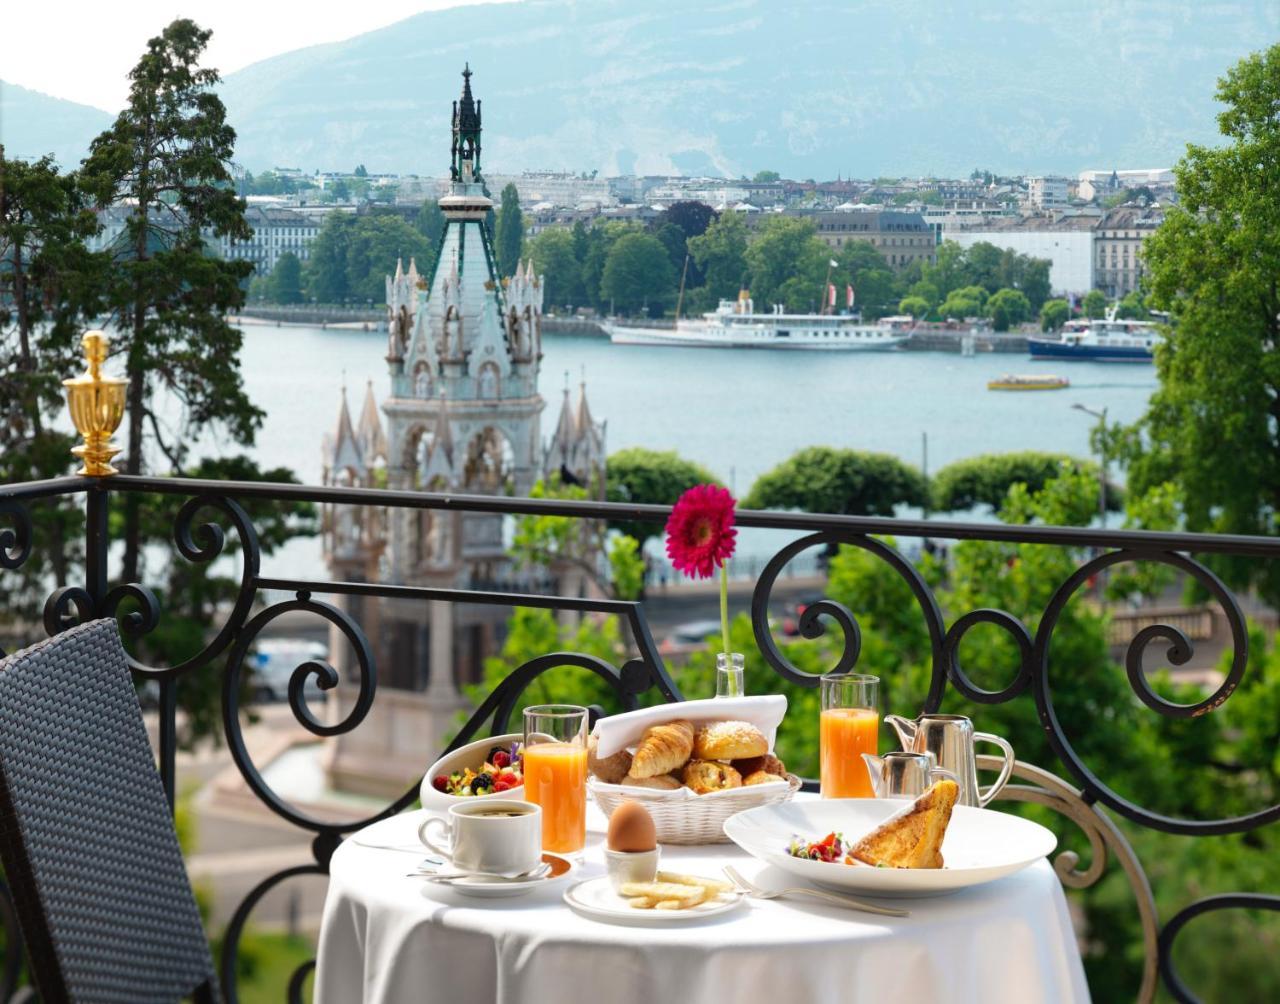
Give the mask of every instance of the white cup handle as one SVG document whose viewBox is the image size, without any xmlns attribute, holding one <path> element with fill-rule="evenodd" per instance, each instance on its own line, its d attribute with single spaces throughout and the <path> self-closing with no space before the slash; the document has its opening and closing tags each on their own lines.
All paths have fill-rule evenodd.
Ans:
<svg viewBox="0 0 1280 1004">
<path fill-rule="evenodd" d="M 1004 756 L 1004 761 L 1000 773 L 995 782 L 984 791 L 980 789 L 978 793 L 979 807 L 985 807 L 1003 788 L 1011 776 L 1015 761 L 1015 754 L 1010 744 L 1004 739 L 996 735 L 984 733 L 974 733 L 974 742 L 987 742 L 1000 747 Z"/>
<path fill-rule="evenodd" d="M 437 816 L 431 816 L 418 827 L 418 838 L 425 846 L 448 859 L 452 857 L 451 843 L 452 839 L 452 829 L 449 823 L 445 818 Z M 449 846 L 442 847 L 433 842 L 429 834 L 432 824 L 439 824 L 444 827 L 445 836 L 449 838 Z"/>
</svg>

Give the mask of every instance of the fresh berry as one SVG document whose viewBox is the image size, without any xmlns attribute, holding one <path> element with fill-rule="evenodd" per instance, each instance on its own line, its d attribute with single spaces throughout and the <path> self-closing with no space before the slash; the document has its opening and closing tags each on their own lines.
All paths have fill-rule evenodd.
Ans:
<svg viewBox="0 0 1280 1004">
<path fill-rule="evenodd" d="M 483 773 L 476 776 L 472 782 L 472 790 L 477 794 L 484 790 L 491 788 L 494 783 L 493 775 Z"/>
<path fill-rule="evenodd" d="M 500 750 L 492 754 L 491 761 L 494 767 L 501 769 L 510 765 L 511 759 L 510 755 L 504 751 Z"/>
<path fill-rule="evenodd" d="M 501 747 L 496 746 L 491 748 L 487 758 L 489 762 L 496 763 L 495 757 L 504 754 L 505 750 Z"/>
<path fill-rule="evenodd" d="M 439 775 L 432 779 L 432 786 L 436 791 L 443 792 L 447 792 L 448 786 L 448 778 L 443 775 Z"/>
<path fill-rule="evenodd" d="M 498 792 L 505 791 L 518 786 L 518 783 L 506 776 L 501 776 L 493 783 L 493 791 Z"/>
</svg>

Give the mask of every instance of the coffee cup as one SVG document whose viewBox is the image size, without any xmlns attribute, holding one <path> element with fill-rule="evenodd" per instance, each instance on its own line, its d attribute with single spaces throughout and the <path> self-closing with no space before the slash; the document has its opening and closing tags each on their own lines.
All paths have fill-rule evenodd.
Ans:
<svg viewBox="0 0 1280 1004">
<path fill-rule="evenodd" d="M 419 840 L 429 848 L 449 859 L 460 870 L 491 874 L 509 874 L 529 871 L 541 862 L 542 819 L 540 805 L 521 800 L 483 799 L 470 804 L 456 804 L 450 807 L 446 817 L 433 816 L 421 824 L 418 831 Z M 432 839 L 435 826 L 444 830 L 438 839 Z"/>
</svg>

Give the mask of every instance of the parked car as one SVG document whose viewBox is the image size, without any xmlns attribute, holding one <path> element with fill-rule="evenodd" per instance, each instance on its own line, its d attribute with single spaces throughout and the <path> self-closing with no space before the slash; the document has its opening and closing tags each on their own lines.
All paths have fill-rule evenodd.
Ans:
<svg viewBox="0 0 1280 1004">
<path fill-rule="evenodd" d="M 328 647 L 319 642 L 293 638 L 272 638 L 256 642 L 252 656 L 246 662 L 251 670 L 250 687 L 256 700 L 262 702 L 287 701 L 289 682 L 297 666 L 309 661 L 328 661 Z M 324 698 L 313 674 L 309 675 L 304 692 L 309 701 Z"/>
<path fill-rule="evenodd" d="M 659 647 L 663 653 L 669 653 L 683 651 L 703 644 L 709 636 L 718 636 L 721 630 L 720 620 L 698 620 L 679 625 L 671 631 Z"/>
</svg>

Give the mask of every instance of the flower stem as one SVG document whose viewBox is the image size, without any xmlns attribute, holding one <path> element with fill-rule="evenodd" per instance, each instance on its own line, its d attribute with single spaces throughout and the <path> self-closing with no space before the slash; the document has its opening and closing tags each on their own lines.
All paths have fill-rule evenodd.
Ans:
<svg viewBox="0 0 1280 1004">
<path fill-rule="evenodd" d="M 723 650 L 727 659 L 731 651 L 729 625 L 727 592 L 728 588 L 727 569 L 727 558 L 720 566 L 720 607 Z"/>
</svg>

